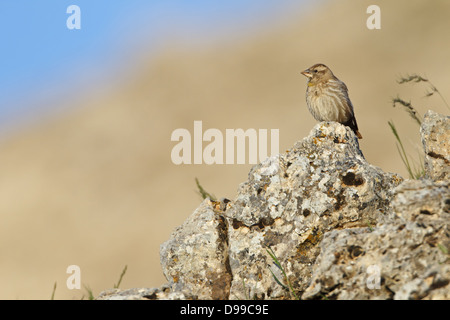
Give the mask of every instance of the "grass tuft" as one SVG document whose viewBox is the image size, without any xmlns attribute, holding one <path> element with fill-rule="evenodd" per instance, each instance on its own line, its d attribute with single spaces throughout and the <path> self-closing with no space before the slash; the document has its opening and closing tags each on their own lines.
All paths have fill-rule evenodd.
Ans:
<svg viewBox="0 0 450 320">
<path fill-rule="evenodd" d="M 113 287 L 114 289 L 118 289 L 120 285 L 127 270 L 127 266 L 126 264 L 120 275 L 118 280 L 117 284 L 114 284 Z M 90 300 L 95 300 L 95 297 L 93 291 L 89 286 L 85 285 L 83 285 L 87 293 L 87 299 Z M 83 300 L 85 296 L 83 295 L 81 298 L 81 300 Z M 55 285 L 56 287 L 56 282 Z"/>
<path fill-rule="evenodd" d="M 402 141 L 393 122 L 389 121 L 388 123 L 393 133 L 395 138 L 397 141 L 396 143 L 397 149 L 402 161 L 404 164 L 411 179 L 418 179 L 424 175 L 424 168 L 423 163 L 421 160 L 419 165 L 411 164 L 411 163 L 403 145 Z"/>
<path fill-rule="evenodd" d="M 86 290 L 88 295 L 87 299 L 90 300 L 94 300 L 95 298 L 93 292 L 93 291 L 89 286 L 85 285 L 83 285 L 85 289 Z M 84 294 L 81 298 L 82 301 L 84 298 Z"/>
<path fill-rule="evenodd" d="M 421 125 L 422 121 L 421 117 L 418 114 L 416 110 L 411 103 L 404 100 L 397 96 L 397 97 L 392 99 L 393 105 L 393 107 L 396 107 L 397 103 L 398 104 L 402 105 L 411 117 L 417 122 L 419 126 Z"/>
<path fill-rule="evenodd" d="M 397 129 L 392 121 L 387 121 L 395 138 L 398 152 L 406 168 L 411 179 L 418 179 L 424 176 L 425 173 L 422 154 L 419 155 L 419 162 L 410 160 L 407 154 Z M 438 94 L 446 107 L 450 110 L 450 106 L 437 88 L 426 78 L 417 74 L 414 74 L 401 77 L 396 82 L 400 84 L 413 83 L 426 83 L 428 86 L 425 96 L 425 98 L 433 96 L 434 94 Z M 406 101 L 398 96 L 392 99 L 393 108 L 398 105 L 402 106 L 405 110 L 418 125 L 421 126 L 423 119 L 410 101 Z"/>
<path fill-rule="evenodd" d="M 402 84 L 412 82 L 418 83 L 422 82 L 426 82 L 429 86 L 430 87 L 426 90 L 425 97 L 432 97 L 436 92 L 449 110 L 450 110 L 450 107 L 448 103 L 444 97 L 434 84 L 431 83 L 428 79 L 416 74 L 411 74 L 413 75 L 408 75 L 405 77 L 401 77 L 396 81 L 400 84 Z"/>
<path fill-rule="evenodd" d="M 287 284 L 288 285 L 286 285 L 281 282 L 270 268 L 269 269 L 274 279 L 277 283 L 278 284 L 286 290 L 290 292 L 290 293 L 296 300 L 300 300 L 293 288 L 291 283 L 287 275 L 280 262 L 273 251 L 270 247 L 267 247 L 266 250 L 267 252 L 271 257 L 275 266 L 279 269 L 280 269 L 283 275 L 284 279 Z"/>
</svg>

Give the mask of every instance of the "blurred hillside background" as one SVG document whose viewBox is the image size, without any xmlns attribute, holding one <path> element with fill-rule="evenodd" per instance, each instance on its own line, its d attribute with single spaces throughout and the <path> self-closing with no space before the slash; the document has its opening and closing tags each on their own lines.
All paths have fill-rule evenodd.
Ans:
<svg viewBox="0 0 450 320">
<path fill-rule="evenodd" d="M 192 134 L 194 120 L 203 120 L 203 129 L 216 128 L 222 131 L 235 128 L 279 129 L 281 153 L 307 135 L 316 123 L 307 110 L 305 100 L 306 80 L 299 72 L 315 63 L 325 63 L 347 84 L 363 139 L 359 144 L 368 162 L 408 178 L 387 121 L 394 121 L 411 158 L 419 159 L 420 142 L 419 128 L 400 106 L 392 108 L 392 99 L 398 96 L 412 102 L 422 116 L 429 108 L 448 115 L 448 110 L 438 95 L 426 98 L 427 84 L 397 84 L 396 79 L 415 72 L 428 78 L 449 101 L 450 2 L 445 0 L 349 1 L 268 0 L 196 1 L 105 1 L 5 0 L 0 3 L 0 200 L 0 299 L 49 299 L 56 281 L 55 299 L 79 299 L 87 296 L 87 290 L 68 290 L 66 268 L 73 264 L 80 266 L 82 284 L 91 288 L 95 296 L 116 283 L 124 266 L 129 266 L 120 288 L 161 286 L 165 281 L 159 263 L 159 247 L 202 201 L 194 186 L 196 176 L 206 190 L 218 197 L 234 198 L 239 184 L 245 181 L 252 165 L 173 165 L 170 156 L 174 144 L 169 137 L 176 128 L 187 128 Z M 366 29 L 367 7 L 373 3 L 381 7 L 381 30 Z M 81 30 L 68 30 L 66 9 L 71 3 L 81 7 Z"/>
</svg>

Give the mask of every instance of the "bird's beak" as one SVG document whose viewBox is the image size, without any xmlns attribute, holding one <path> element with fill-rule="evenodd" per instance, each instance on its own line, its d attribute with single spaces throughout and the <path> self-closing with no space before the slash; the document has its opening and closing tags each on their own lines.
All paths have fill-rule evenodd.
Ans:
<svg viewBox="0 0 450 320">
<path fill-rule="evenodd" d="M 312 76 L 312 75 L 309 69 L 307 69 L 303 71 L 302 70 L 301 74 L 309 78 L 313 77 Z"/>
</svg>

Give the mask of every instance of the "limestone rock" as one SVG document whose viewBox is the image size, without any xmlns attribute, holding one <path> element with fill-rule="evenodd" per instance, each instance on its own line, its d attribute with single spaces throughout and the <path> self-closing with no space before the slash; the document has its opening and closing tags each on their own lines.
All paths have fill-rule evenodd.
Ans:
<svg viewBox="0 0 450 320">
<path fill-rule="evenodd" d="M 425 153 L 425 162 L 424 164 L 426 177 L 433 180 L 446 180 L 450 179 L 450 117 L 448 116 L 441 115 L 430 110 L 425 114 L 421 129 L 421 137 Z"/>
<path fill-rule="evenodd" d="M 185 223 L 174 232 L 169 240 L 161 245 L 160 256 L 164 274 L 173 290 L 184 292 L 198 299 L 227 299 L 230 292 L 231 273 L 229 269 L 228 254 L 228 247 L 227 224 L 223 216 L 216 213 L 211 201 L 207 198 L 185 222 Z"/>
<path fill-rule="evenodd" d="M 248 181 L 241 185 L 237 197 L 226 215 L 229 222 L 229 246 L 230 266 L 233 274 L 231 297 L 243 298 L 248 297 L 277 299 L 290 298 L 290 294 L 274 281 L 269 267 L 273 262 L 266 250 L 269 246 L 279 259 L 296 291 L 303 291 L 309 283 L 313 265 L 320 250 L 319 245 L 325 233 L 336 228 L 363 227 L 374 225 L 389 212 L 390 192 L 402 179 L 398 175 L 385 173 L 380 169 L 367 163 L 359 148 L 358 141 L 350 129 L 337 123 L 324 122 L 315 126 L 310 135 L 285 153 L 271 158 L 252 168 Z"/>
<path fill-rule="evenodd" d="M 365 228 L 334 230 L 326 234 L 320 246 L 322 250 L 317 260 L 310 286 L 304 292 L 302 299 L 450 299 L 450 257 L 448 253 L 450 249 L 450 194 L 449 183 L 434 183 L 430 181 L 413 181 L 407 180 L 395 189 L 395 194 L 392 204 L 393 210 L 398 216 L 390 222 L 379 226 L 373 229 Z"/>
<path fill-rule="evenodd" d="M 172 291 L 168 285 L 165 285 L 160 288 L 136 288 L 124 290 L 118 289 L 111 289 L 103 291 L 97 298 L 97 300 L 184 300 L 193 299 L 193 297 L 185 294 L 179 291 L 176 292 Z"/>
<path fill-rule="evenodd" d="M 175 231 L 170 240 L 161 246 L 161 263 L 170 287 L 175 291 L 187 292 L 200 299 L 242 299 L 246 298 L 277 299 L 292 298 L 291 293 L 275 282 L 271 272 L 278 272 L 266 249 L 272 249 L 286 271 L 289 280 L 297 292 L 303 291 L 309 284 L 314 263 L 320 251 L 319 245 L 325 232 L 338 228 L 361 227 L 376 224 L 388 215 L 392 189 L 403 180 L 398 175 L 386 173 L 366 162 L 359 148 L 358 141 L 350 129 L 333 121 L 317 124 L 308 137 L 299 142 L 289 151 L 267 159 L 262 163 L 253 167 L 246 182 L 241 185 L 236 199 L 227 203 L 205 201 L 182 226 Z"/>
<path fill-rule="evenodd" d="M 335 122 L 323 122 L 316 125 L 309 135 L 284 153 L 268 158 L 251 169 L 247 181 L 241 184 L 234 200 L 213 201 L 206 199 L 182 225 L 174 231 L 169 240 L 160 246 L 161 264 L 168 283 L 160 288 L 104 291 L 98 299 L 290 299 L 300 297 L 304 299 L 450 299 L 450 230 L 450 200 L 448 174 L 448 118 L 428 111 L 421 129 L 422 137 L 426 155 L 426 180 L 404 180 L 398 175 L 384 172 L 366 161 L 351 129 Z M 274 262 L 273 253 L 281 265 L 282 271 Z"/>
</svg>

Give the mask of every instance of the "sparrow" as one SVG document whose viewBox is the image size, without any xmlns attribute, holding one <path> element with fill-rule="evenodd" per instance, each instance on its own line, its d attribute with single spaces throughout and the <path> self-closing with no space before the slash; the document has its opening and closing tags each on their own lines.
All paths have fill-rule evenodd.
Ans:
<svg viewBox="0 0 450 320">
<path fill-rule="evenodd" d="M 362 136 L 358 130 L 356 119 L 354 115 L 354 110 L 348 94 L 348 89 L 344 82 L 338 79 L 326 65 L 322 64 L 316 64 L 300 73 L 308 78 L 306 97 L 307 106 L 314 118 L 318 121 L 333 121 L 338 122 L 351 128 L 359 139 L 362 139 Z"/>
</svg>

